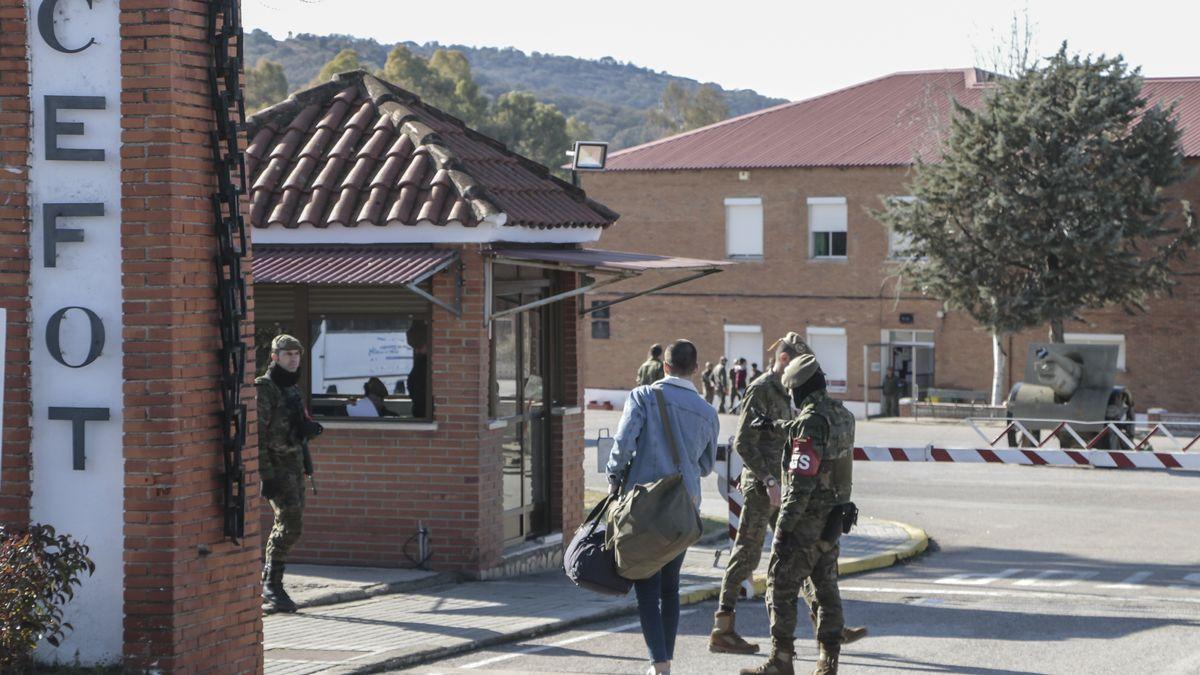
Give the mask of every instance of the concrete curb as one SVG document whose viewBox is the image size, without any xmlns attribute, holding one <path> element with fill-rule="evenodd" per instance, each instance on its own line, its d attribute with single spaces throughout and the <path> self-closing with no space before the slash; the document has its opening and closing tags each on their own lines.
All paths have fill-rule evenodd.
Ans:
<svg viewBox="0 0 1200 675">
<path fill-rule="evenodd" d="M 297 608 L 302 609 L 343 603 L 362 600 L 377 596 L 403 593 L 427 589 L 432 587 L 462 582 L 463 578 L 458 572 L 442 572 L 417 580 L 375 584 L 358 588 L 329 591 L 296 602 Z M 263 606 L 264 615 L 275 614 L 276 612 Z"/>
<path fill-rule="evenodd" d="M 338 673 L 373 673 L 410 667 L 492 646 L 528 639 L 590 623 L 636 614 L 636 602 L 606 609 L 587 616 L 577 617 L 457 645 L 443 647 L 416 654 L 409 654 L 361 666 L 333 670 Z M 901 522 L 877 519 L 876 522 L 891 524 L 904 530 L 909 536 L 906 542 L 873 556 L 839 561 L 839 576 L 847 576 L 867 571 L 889 567 L 919 554 L 928 548 L 929 538 L 924 530 Z M 720 592 L 720 581 L 681 587 L 680 592 L 681 605 L 696 604 L 717 597 Z M 756 574 L 753 583 L 757 595 L 765 593 L 766 575 Z"/>
</svg>

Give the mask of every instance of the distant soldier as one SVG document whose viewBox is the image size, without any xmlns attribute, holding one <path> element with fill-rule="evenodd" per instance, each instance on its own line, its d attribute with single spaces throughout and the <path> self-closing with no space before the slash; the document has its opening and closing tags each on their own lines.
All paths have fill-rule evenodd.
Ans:
<svg viewBox="0 0 1200 675">
<path fill-rule="evenodd" d="M 274 515 L 274 523 L 266 545 L 265 564 L 262 575 L 264 607 L 281 612 L 296 612 L 296 606 L 285 590 L 282 581 L 288 554 L 301 535 L 305 493 L 304 476 L 313 474 L 307 451 L 307 439 L 320 433 L 321 427 L 308 416 L 298 385 L 303 348 L 298 339 L 282 333 L 273 339 L 271 347 L 271 364 L 266 373 L 255 380 L 257 391 L 259 470 L 262 482 L 261 495 L 270 502 Z"/>
<path fill-rule="evenodd" d="M 635 377 L 635 386 L 639 386 L 652 384 L 664 378 L 665 374 L 662 360 L 663 348 L 661 344 L 655 344 L 650 347 L 647 359 L 639 368 Z"/>
<path fill-rule="evenodd" d="M 725 413 L 725 398 L 729 390 L 730 381 L 726 367 L 727 361 L 727 357 L 721 356 L 717 364 L 713 366 L 710 372 L 713 380 L 716 397 L 719 401 L 718 413 Z"/>
<path fill-rule="evenodd" d="M 712 362 L 706 362 L 701 373 L 701 381 L 704 400 L 711 405 L 713 400 L 714 388 L 711 371 L 712 367 Z"/>
<path fill-rule="evenodd" d="M 814 356 L 807 354 L 792 359 L 785 369 L 782 379 L 800 413 L 790 421 L 776 420 L 764 414 L 755 416 L 751 424 L 758 429 L 782 431 L 787 440 L 788 456 L 784 464 L 784 489 L 769 563 L 767 601 L 772 639 L 771 657 L 756 669 L 742 669 L 742 675 L 789 675 L 793 674 L 794 640 L 798 596 L 805 581 L 811 585 L 816 636 L 821 649 L 814 675 L 836 675 L 842 641 L 861 638 L 866 629 L 853 629 L 850 637 L 845 630 L 837 579 L 837 562 L 844 517 L 854 518 L 855 511 L 838 489 L 849 490 L 848 462 L 852 460 L 855 424 L 853 415 L 826 393 L 826 380 Z"/>
<path fill-rule="evenodd" d="M 886 417 L 894 417 L 899 416 L 899 407 L 898 403 L 901 384 L 899 377 L 895 373 L 893 368 L 889 366 L 886 370 L 886 374 L 882 382 L 882 415 Z"/>
<path fill-rule="evenodd" d="M 743 639 L 735 630 L 735 608 L 741 585 L 750 578 L 759 563 L 766 532 L 777 511 L 780 501 L 779 483 L 781 456 L 785 440 L 783 433 L 772 429 L 754 429 L 750 423 L 757 414 L 784 421 L 791 417 L 789 392 L 782 384 L 781 377 L 790 359 L 811 351 L 797 333 L 791 332 L 770 346 L 777 351 L 774 369 L 754 381 L 747 390 L 733 441 L 733 448 L 744 461 L 739 483 L 744 500 L 736 537 L 722 583 L 719 604 L 709 642 L 711 652 L 749 654 L 758 652 L 760 647 Z"/>
</svg>

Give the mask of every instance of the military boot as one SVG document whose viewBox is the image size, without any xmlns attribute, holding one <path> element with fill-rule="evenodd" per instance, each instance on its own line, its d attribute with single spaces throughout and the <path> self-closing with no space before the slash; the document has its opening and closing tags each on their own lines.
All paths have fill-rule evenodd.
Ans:
<svg viewBox="0 0 1200 675">
<path fill-rule="evenodd" d="M 714 626 L 710 636 L 709 651 L 716 653 L 752 654 L 759 652 L 759 646 L 743 639 L 735 630 L 735 611 L 717 611 L 714 616 Z"/>
<path fill-rule="evenodd" d="M 794 653 L 777 649 L 773 649 L 771 654 L 768 660 L 756 668 L 744 668 L 740 670 L 740 675 L 794 675 L 793 663 Z"/>
<path fill-rule="evenodd" d="M 868 629 L 864 626 L 858 626 L 854 627 L 844 627 L 842 632 L 841 643 L 844 644 L 849 644 L 860 640 L 868 634 Z"/>
<path fill-rule="evenodd" d="M 840 642 L 831 642 L 820 642 L 820 652 L 813 675 L 836 675 L 838 671 L 838 664 L 841 646 Z"/>
<path fill-rule="evenodd" d="M 262 595 L 264 608 L 283 613 L 293 613 L 297 611 L 297 607 L 294 601 L 289 597 L 284 588 L 282 581 L 284 570 L 284 566 L 280 564 L 268 564 L 264 569 L 262 575 L 264 585 Z"/>
</svg>

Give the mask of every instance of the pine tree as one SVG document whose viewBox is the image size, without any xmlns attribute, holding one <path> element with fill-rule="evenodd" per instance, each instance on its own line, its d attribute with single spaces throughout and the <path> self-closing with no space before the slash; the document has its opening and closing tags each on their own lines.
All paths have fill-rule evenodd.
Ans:
<svg viewBox="0 0 1200 675">
<path fill-rule="evenodd" d="M 1122 58 L 1071 56 L 1065 43 L 1055 55 L 1013 77 L 999 79 L 977 112 L 957 105 L 940 162 L 916 164 L 910 190 L 913 201 L 893 200 L 875 217 L 911 242 L 902 272 L 907 284 L 968 314 L 992 334 L 996 363 L 992 399 L 999 404 L 1003 357 L 1000 340 L 1008 334 L 1049 324 L 1053 341 L 1062 342 L 1063 321 L 1076 319 L 1082 310 L 1115 305 L 1130 311 L 1144 310 L 1147 298 L 1170 292 L 1176 265 L 1200 242 L 1200 234 L 1189 203 L 1170 199 L 1164 192 L 1187 177 L 1172 107 L 1149 107 L 1141 92 L 1143 81 L 1137 69 L 1130 71 Z"/>
</svg>

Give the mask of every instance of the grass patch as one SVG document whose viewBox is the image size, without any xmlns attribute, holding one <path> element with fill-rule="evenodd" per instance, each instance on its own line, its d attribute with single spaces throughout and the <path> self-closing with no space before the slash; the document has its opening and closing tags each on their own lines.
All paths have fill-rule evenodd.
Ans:
<svg viewBox="0 0 1200 675">
<path fill-rule="evenodd" d="M 713 517 L 701 514 L 702 528 L 702 537 L 721 531 L 727 531 L 728 525 L 726 520 Z M 590 512 L 592 508 L 607 496 L 607 491 L 589 489 L 585 489 L 584 496 L 584 515 Z"/>
</svg>

